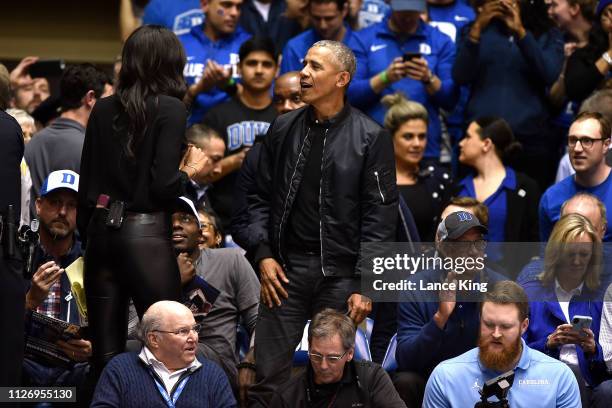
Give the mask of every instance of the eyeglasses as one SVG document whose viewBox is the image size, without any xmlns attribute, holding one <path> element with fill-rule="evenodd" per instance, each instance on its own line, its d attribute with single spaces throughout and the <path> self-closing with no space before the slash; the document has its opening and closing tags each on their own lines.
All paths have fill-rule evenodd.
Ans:
<svg viewBox="0 0 612 408">
<path fill-rule="evenodd" d="M 155 330 L 151 330 L 154 332 L 158 332 L 172 334 L 182 337 L 186 337 L 193 331 L 197 334 L 201 331 L 202 325 L 200 324 L 196 324 L 192 326 L 180 328 L 174 331 Z"/>
<path fill-rule="evenodd" d="M 312 362 L 321 363 L 325 358 L 328 362 L 332 364 L 337 363 L 347 354 L 348 350 L 346 350 L 343 354 L 339 356 L 331 355 L 325 356 L 317 353 L 313 353 L 309 352 L 308 354 Z"/>
<path fill-rule="evenodd" d="M 211 223 L 201 222 L 201 229 L 205 231 L 207 231 L 215 229 L 215 228 L 214 224 Z"/>
<path fill-rule="evenodd" d="M 472 241 L 449 241 L 452 245 L 454 247 L 463 252 L 469 251 L 469 250 L 473 249 L 477 251 L 483 251 L 487 245 L 487 241 L 483 239 Z"/>
<path fill-rule="evenodd" d="M 595 141 L 601 141 L 605 139 L 601 138 L 595 138 L 585 137 L 569 136 L 568 139 L 568 143 L 569 147 L 574 148 L 579 141 L 582 146 L 582 147 L 586 149 L 590 149 L 593 145 Z"/>
</svg>

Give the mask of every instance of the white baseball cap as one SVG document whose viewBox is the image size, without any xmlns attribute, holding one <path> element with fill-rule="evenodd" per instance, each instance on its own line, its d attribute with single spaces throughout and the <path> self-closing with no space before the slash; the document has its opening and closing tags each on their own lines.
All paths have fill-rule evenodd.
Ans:
<svg viewBox="0 0 612 408">
<path fill-rule="evenodd" d="M 42 185 L 40 192 L 40 196 L 42 197 L 48 194 L 53 191 L 62 188 L 66 188 L 78 193 L 79 178 L 79 174 L 71 170 L 57 170 L 49 174 L 47 178 Z"/>
</svg>

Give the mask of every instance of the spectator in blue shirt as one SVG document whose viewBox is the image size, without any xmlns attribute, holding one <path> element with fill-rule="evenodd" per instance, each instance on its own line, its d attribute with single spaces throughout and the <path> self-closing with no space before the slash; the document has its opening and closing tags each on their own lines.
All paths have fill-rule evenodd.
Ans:
<svg viewBox="0 0 612 408">
<path fill-rule="evenodd" d="M 606 163 L 606 155 L 610 147 L 611 126 L 609 121 L 602 114 L 595 112 L 583 112 L 576 119 L 570 127 L 568 139 L 568 144 L 571 163 L 577 173 L 548 188 L 542 197 L 539 208 L 540 232 L 540 241 L 547 241 L 554 224 L 559 218 L 561 205 L 578 192 L 585 191 L 596 196 L 605 204 L 606 208 L 612 208 L 612 184 L 611 169 Z M 604 238 L 605 243 L 612 239 L 612 232 L 608 230 Z"/>
<path fill-rule="evenodd" d="M 189 87 L 184 100 L 187 105 L 191 107 L 191 114 L 188 121 L 189 125 L 201 122 L 204 114 L 214 106 L 227 99 L 229 95 L 226 91 L 232 90 L 238 75 L 237 65 L 239 58 L 238 52 L 241 44 L 251 36 L 239 28 L 238 21 L 240 17 L 243 0 L 211 0 L 202 2 L 202 9 L 206 17 L 204 24 L 193 28 L 187 33 L 178 37 L 185 49 L 187 60 L 184 71 L 184 76 Z"/>
<path fill-rule="evenodd" d="M 479 320 L 476 299 L 471 294 L 454 290 L 452 294 L 460 298 L 453 301 L 447 301 L 448 292 L 438 291 L 429 292 L 421 291 L 409 291 L 404 302 L 398 305 L 398 324 L 396 358 L 398 365 L 398 372 L 394 380 L 395 386 L 408 407 L 421 407 L 425 383 L 433 368 L 443 360 L 454 357 L 476 346 Z M 486 207 L 481 204 L 473 208 L 458 211 L 456 206 L 451 205 L 443 212 L 437 238 L 439 247 L 453 245 L 455 249 L 463 244 L 451 244 L 455 242 L 468 242 L 470 246 L 468 252 L 463 251 L 459 253 L 441 250 L 447 256 L 476 257 L 483 253 L 486 242 L 483 238 L 487 231 L 482 219 L 472 213 L 482 213 L 481 218 L 486 218 Z M 425 284 L 457 280 L 468 280 L 491 284 L 505 278 L 494 272 L 486 269 L 473 269 L 461 274 L 451 271 L 437 269 L 419 272 L 413 276 Z"/>
<path fill-rule="evenodd" d="M 523 407 L 536 406 L 540 408 L 581 408 L 578 385 L 570 369 L 564 364 L 530 348 L 520 337 L 530 326 L 528 315 L 528 299 L 522 288 L 514 282 L 504 281 L 494 286 L 493 290 L 488 292 L 480 308 L 481 312 L 478 347 L 471 350 L 457 357 L 443 362 L 436 367 L 427 383 L 423 408 L 474 407 L 481 399 L 480 392 L 484 383 L 510 370 L 514 371 L 514 380 L 506 398 L 510 407 Z"/>
<path fill-rule="evenodd" d="M 475 20 L 476 15 L 472 7 L 468 4 L 460 0 L 428 0 L 428 15 L 430 24 L 449 36 L 455 43 L 463 27 Z"/>
<path fill-rule="evenodd" d="M 588 219 L 578 214 L 570 214 L 563 217 L 557 222 L 546 247 L 545 254 L 544 269 L 537 279 L 527 283 L 523 286 L 530 300 L 530 325 L 523 337 L 529 346 L 567 364 L 577 377 L 584 406 L 590 406 L 589 402 L 591 389 L 599 383 L 606 373 L 602 349 L 598 341 L 602 307 L 602 302 L 596 300 L 597 294 L 601 292 L 600 277 L 603 261 L 601 243 L 598 233 Z M 574 329 L 571 323 L 576 315 L 592 317 L 591 328 L 583 328 L 580 332 Z M 589 388 L 584 386 L 585 381 Z"/>
<path fill-rule="evenodd" d="M 471 174 L 464 178 L 456 188 L 455 195 L 472 197 L 477 199 L 489 208 L 489 233 L 487 238 L 488 242 L 537 242 L 539 238 L 537 227 L 538 218 L 537 211 L 540 195 L 539 187 L 534 180 L 506 165 L 507 160 L 520 149 L 520 144 L 516 141 L 509 125 L 504 119 L 497 117 L 481 117 L 470 123 L 465 136 L 459 144 L 460 148 L 459 161 L 475 170 L 475 174 Z M 515 276 L 535 253 L 521 253 L 519 258 L 517 252 L 503 253 L 507 248 L 498 247 L 487 253 L 490 261 L 501 262 L 505 270 Z"/>
<path fill-rule="evenodd" d="M 552 26 L 552 22 L 546 15 L 541 2 L 509 0 L 487 2 L 480 0 L 475 5 L 478 15 L 474 23 L 465 27 L 457 44 L 457 56 L 452 75 L 457 84 L 470 86 L 470 97 L 466 109 L 466 118 L 468 122 L 482 116 L 500 116 L 508 121 L 518 141 L 523 145 L 524 151 L 513 163 L 513 167 L 537 180 L 543 190 L 553 181 L 559 157 L 557 141 L 547 125 L 549 114 L 545 90 L 557 80 L 563 61 L 563 42 L 560 32 Z"/>
<path fill-rule="evenodd" d="M 352 28 L 357 31 L 363 29 L 380 22 L 391 13 L 391 9 L 387 1 L 383 0 L 349 0 L 349 20 Z"/>
<path fill-rule="evenodd" d="M 458 93 L 451 77 L 451 71 L 455 55 L 455 48 L 451 39 L 420 19 L 420 13 L 426 12 L 426 0 L 392 0 L 390 4 L 393 11 L 390 17 L 357 33 L 354 51 L 358 61 L 356 74 L 348 93 L 351 103 L 363 110 L 382 125 L 385 111 L 380 99 L 386 94 L 401 92 L 411 100 L 421 103 L 427 108 L 429 117 L 427 148 L 424 155 L 427 161 L 439 161 L 441 141 L 441 126 L 439 118 L 439 108 L 453 109 Z"/>
<path fill-rule="evenodd" d="M 350 27 L 344 21 L 348 12 L 348 4 L 347 0 L 310 0 L 307 8 L 313 28 L 304 32 L 289 40 L 283 50 L 280 73 L 283 74 L 292 71 L 300 71 L 303 67 L 303 60 L 309 48 L 316 42 L 322 40 L 330 40 L 342 42 L 350 48 L 354 49 L 353 33 Z"/>
<path fill-rule="evenodd" d="M 152 24 L 161 25 L 172 30 L 177 35 L 187 34 L 193 27 L 200 26 L 204 21 L 204 13 L 203 13 L 200 0 L 150 0 L 145 8 L 142 19 L 144 24 Z"/>
</svg>

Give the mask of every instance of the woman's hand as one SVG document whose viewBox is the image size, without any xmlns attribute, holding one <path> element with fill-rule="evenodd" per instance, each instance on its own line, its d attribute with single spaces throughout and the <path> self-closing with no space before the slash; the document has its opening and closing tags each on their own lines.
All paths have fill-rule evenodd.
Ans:
<svg viewBox="0 0 612 408">
<path fill-rule="evenodd" d="M 189 144 L 187 149 L 181 161 L 180 170 L 184 172 L 192 179 L 201 172 L 205 169 L 210 160 L 206 154 L 199 148 L 191 144 Z"/>
</svg>

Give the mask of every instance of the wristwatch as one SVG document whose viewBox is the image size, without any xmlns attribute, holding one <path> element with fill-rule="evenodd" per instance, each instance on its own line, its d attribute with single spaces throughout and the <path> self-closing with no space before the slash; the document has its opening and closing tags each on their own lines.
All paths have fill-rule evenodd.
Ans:
<svg viewBox="0 0 612 408">
<path fill-rule="evenodd" d="M 434 80 L 435 75 L 434 75 L 433 71 L 429 71 L 429 75 L 426 81 L 422 82 L 426 85 L 430 85 Z"/>
<path fill-rule="evenodd" d="M 610 52 L 606 52 L 602 54 L 602 58 L 606 61 L 608 65 L 612 67 L 612 58 L 609 53 Z"/>
</svg>

